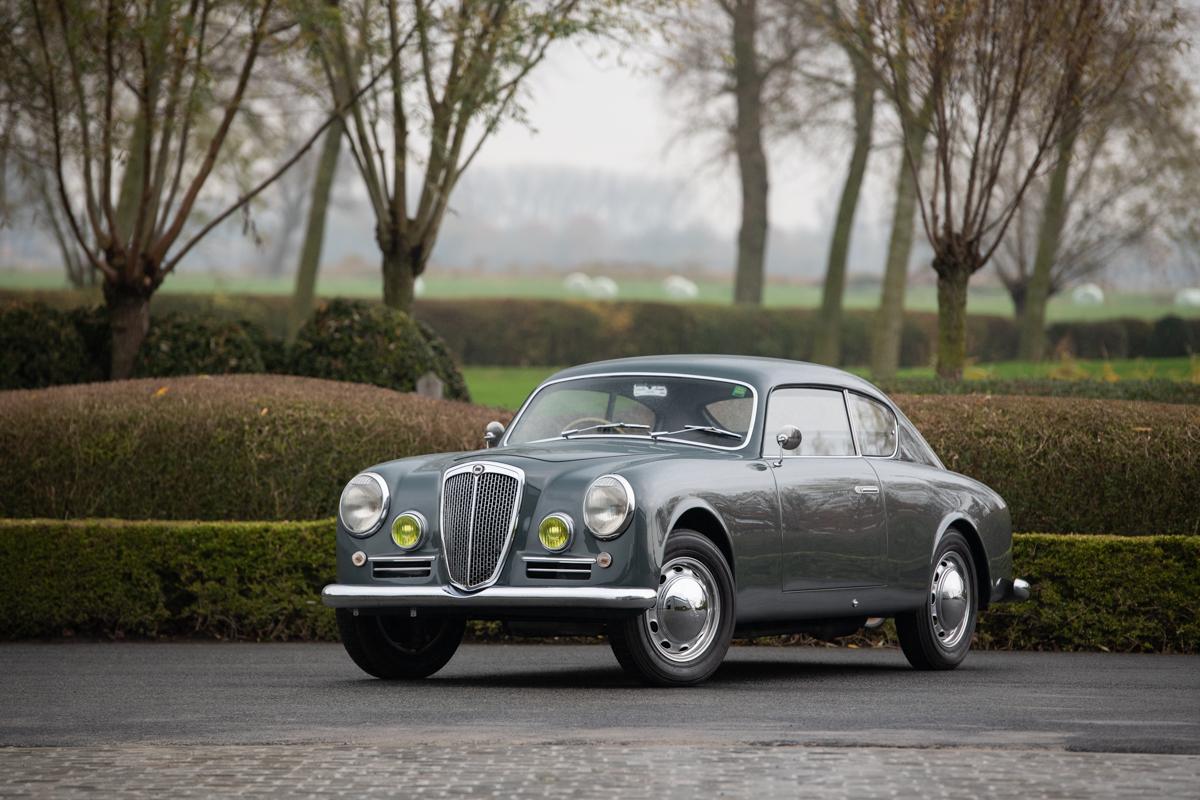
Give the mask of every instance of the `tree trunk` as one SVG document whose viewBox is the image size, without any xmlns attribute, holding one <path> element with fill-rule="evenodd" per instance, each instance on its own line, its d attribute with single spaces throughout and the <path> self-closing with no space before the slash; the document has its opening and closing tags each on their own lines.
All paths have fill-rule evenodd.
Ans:
<svg viewBox="0 0 1200 800">
<path fill-rule="evenodd" d="M 871 373 L 876 380 L 893 378 L 899 367 L 903 330 L 904 306 L 908 275 L 908 270 L 914 236 L 917 190 L 915 174 L 919 174 L 923 164 L 927 127 L 923 124 L 913 133 L 911 160 L 901 157 L 896 178 L 895 201 L 879 309 L 873 324 L 871 354 Z"/>
<path fill-rule="evenodd" d="M 318 163 L 316 167 L 304 238 L 301 248 L 293 294 L 289 310 L 288 337 L 293 339 L 312 311 L 315 294 L 315 288 L 322 251 L 328 208 L 340 153 L 343 130 L 341 123 L 334 123 L 325 135 Z"/>
<path fill-rule="evenodd" d="M 1043 205 L 1034 264 L 1025 295 L 1024 313 L 1018 317 L 1020 334 L 1018 355 L 1022 360 L 1039 361 L 1044 357 L 1046 308 L 1051 291 L 1052 271 L 1057 259 L 1060 240 L 1067 213 L 1066 197 L 1071 158 L 1076 136 L 1072 130 L 1060 139 L 1055 167 L 1051 174 Z"/>
<path fill-rule="evenodd" d="M 1022 278 L 1006 285 L 1006 288 L 1010 296 L 1014 309 L 1014 316 L 1019 321 L 1023 320 L 1027 311 L 1028 283 L 1027 279 Z"/>
<path fill-rule="evenodd" d="M 408 248 L 394 247 L 383 252 L 382 265 L 384 284 L 384 305 L 410 314 L 414 297 L 414 285 L 417 272 L 417 265 Z"/>
<path fill-rule="evenodd" d="M 138 354 L 149 329 L 149 296 L 134 289 L 105 283 L 104 293 L 109 315 L 111 334 L 110 380 L 124 380 L 132 377 Z"/>
<path fill-rule="evenodd" d="M 855 128 L 853 149 L 838 208 L 828 258 L 813 354 L 813 361 L 836 366 L 840 359 L 840 338 L 848 252 L 852 236 L 854 219 L 871 147 L 874 109 L 874 84 L 866 67 L 852 53 L 851 58 L 855 66 L 854 92 Z"/>
<path fill-rule="evenodd" d="M 736 120 L 735 141 L 741 182 L 742 216 L 739 234 L 734 299 L 736 303 L 761 304 L 763 296 L 765 253 L 768 227 L 768 168 L 762 132 L 762 80 L 757 59 L 756 38 L 758 21 L 756 0 L 739 0 L 735 6 L 733 24 L 734 73 L 736 101 Z"/>
<path fill-rule="evenodd" d="M 970 273 L 957 268 L 945 273 L 939 272 L 937 280 L 938 298 L 938 347 L 936 371 L 938 377 L 947 380 L 961 380 L 966 358 L 966 314 L 967 292 Z"/>
</svg>

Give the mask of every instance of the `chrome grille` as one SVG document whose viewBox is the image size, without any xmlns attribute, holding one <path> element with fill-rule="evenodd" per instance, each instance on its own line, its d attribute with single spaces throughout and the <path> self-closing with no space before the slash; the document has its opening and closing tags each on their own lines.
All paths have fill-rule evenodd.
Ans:
<svg viewBox="0 0 1200 800">
<path fill-rule="evenodd" d="M 441 515 L 441 530 L 447 567 L 451 581 L 462 589 L 476 589 L 490 584 L 495 580 L 514 533 L 524 475 L 520 469 L 490 462 L 477 462 L 460 466 L 448 471 L 443 480 Z"/>
<path fill-rule="evenodd" d="M 370 558 L 373 578 L 426 578 L 431 576 L 433 557 L 397 556 L 376 556 Z"/>
</svg>

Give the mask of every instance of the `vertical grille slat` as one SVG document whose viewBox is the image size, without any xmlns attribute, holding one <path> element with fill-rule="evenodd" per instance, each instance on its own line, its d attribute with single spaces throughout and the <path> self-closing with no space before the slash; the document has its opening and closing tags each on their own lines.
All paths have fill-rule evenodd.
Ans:
<svg viewBox="0 0 1200 800">
<path fill-rule="evenodd" d="M 488 463 L 474 463 L 455 468 L 447 473 L 443 481 L 442 502 L 442 533 L 447 567 L 452 581 L 462 589 L 475 589 L 492 582 L 513 536 L 524 474 L 515 468 Z"/>
</svg>

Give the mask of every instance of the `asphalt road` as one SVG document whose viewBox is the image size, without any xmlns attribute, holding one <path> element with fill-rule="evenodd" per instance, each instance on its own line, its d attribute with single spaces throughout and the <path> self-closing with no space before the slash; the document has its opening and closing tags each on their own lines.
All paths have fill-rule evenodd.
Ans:
<svg viewBox="0 0 1200 800">
<path fill-rule="evenodd" d="M 900 651 L 749 647 L 732 649 L 726 664 L 708 684 L 690 689 L 644 688 L 626 678 L 605 646 L 527 645 L 467 645 L 438 676 L 416 684 L 391 684 L 368 678 L 357 670 L 337 644 L 134 644 L 0 644 L 0 747 L 121 747 L 150 745 L 419 744 L 589 742 L 613 744 L 680 742 L 691 746 L 864 747 L 1027 749 L 1121 753 L 1200 754 L 1200 657 L 973 652 L 962 667 L 950 673 L 921 673 L 909 669 Z"/>
</svg>

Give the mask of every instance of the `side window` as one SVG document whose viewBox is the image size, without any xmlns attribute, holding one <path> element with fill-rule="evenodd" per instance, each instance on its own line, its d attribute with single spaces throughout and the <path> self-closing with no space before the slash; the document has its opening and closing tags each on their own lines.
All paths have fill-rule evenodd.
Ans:
<svg viewBox="0 0 1200 800">
<path fill-rule="evenodd" d="M 899 456 L 901 460 L 923 464 L 940 469 L 944 468 L 940 461 L 920 435 L 916 431 L 906 419 L 901 425 Z"/>
<path fill-rule="evenodd" d="M 794 425 L 803 433 L 800 447 L 784 456 L 854 456 L 855 451 L 843 394 L 840 390 L 805 388 L 786 388 L 771 392 L 766 419 L 764 452 L 773 455 L 774 437 L 784 425 Z"/>
<path fill-rule="evenodd" d="M 890 409 L 875 401 L 851 392 L 849 396 L 849 405 L 862 454 L 866 456 L 889 457 L 895 453 L 897 445 L 897 424 L 895 416 Z"/>
</svg>

